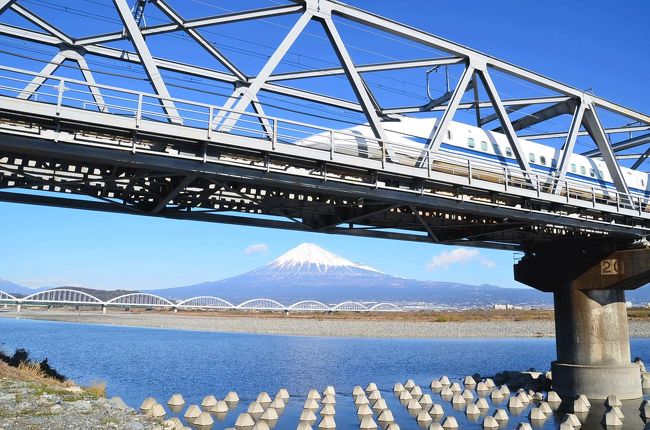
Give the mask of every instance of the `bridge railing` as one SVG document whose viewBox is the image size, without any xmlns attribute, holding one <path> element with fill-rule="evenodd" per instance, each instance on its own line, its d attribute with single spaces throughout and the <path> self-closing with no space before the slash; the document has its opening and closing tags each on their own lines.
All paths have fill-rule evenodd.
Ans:
<svg viewBox="0 0 650 430">
<path fill-rule="evenodd" d="M 402 142 L 385 141 L 354 131 L 341 131 L 293 120 L 247 112 L 240 113 L 217 106 L 189 100 L 163 97 L 153 94 L 106 85 L 36 73 L 31 71 L 0 65 L 0 94 L 56 105 L 57 115 L 63 106 L 87 110 L 92 110 L 132 118 L 134 128 L 139 127 L 143 120 L 177 124 L 205 131 L 205 136 L 208 141 L 218 132 L 269 140 L 272 151 L 282 144 L 296 145 L 329 153 L 333 161 L 338 154 L 379 161 L 384 166 L 388 163 L 423 169 L 427 172 L 438 172 L 466 178 L 470 186 L 473 181 L 485 181 L 500 184 L 506 191 L 510 188 L 524 189 L 536 193 L 538 197 L 547 194 L 564 196 L 568 202 L 572 199 L 590 202 L 593 207 L 604 207 L 617 213 L 623 210 L 634 211 L 642 215 L 646 209 L 647 199 L 618 192 L 612 189 L 604 190 L 600 187 L 593 187 L 582 182 L 569 179 L 558 180 L 554 175 L 530 174 L 513 167 L 503 167 L 490 163 L 449 154 L 433 153 L 406 142 L 410 136 L 404 133 Z M 166 100 L 175 103 L 177 115 L 167 114 L 161 107 Z M 240 117 L 235 123 L 228 121 L 229 115 L 235 113 Z M 35 80 L 43 80 L 40 85 L 34 85 Z M 133 151 L 138 149 L 134 140 Z"/>
</svg>

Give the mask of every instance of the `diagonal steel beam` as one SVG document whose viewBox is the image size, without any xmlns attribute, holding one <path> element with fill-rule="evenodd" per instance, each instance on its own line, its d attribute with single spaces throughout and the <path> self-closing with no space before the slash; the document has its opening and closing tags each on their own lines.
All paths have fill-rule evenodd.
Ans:
<svg viewBox="0 0 650 430">
<path fill-rule="evenodd" d="M 587 107 L 584 114 L 583 124 L 589 134 L 595 142 L 601 154 L 603 160 L 611 176 L 617 191 L 624 194 L 626 199 L 629 194 L 629 189 L 623 175 L 619 165 L 615 157 L 608 137 L 597 114 L 595 105 L 591 102 Z"/>
<path fill-rule="evenodd" d="M 635 147 L 643 145 L 650 142 L 650 134 L 645 134 L 638 136 L 632 137 L 623 141 L 612 144 L 612 151 L 617 152 L 627 150 Z M 582 153 L 581 155 L 585 156 L 590 157 L 600 156 L 600 151 L 597 149 L 596 149 Z"/>
<path fill-rule="evenodd" d="M 11 7 L 12 5 L 16 0 L 0 0 L 0 14 L 4 13 L 7 9 Z"/>
<path fill-rule="evenodd" d="M 574 148 L 583 119 L 586 106 L 586 104 L 581 100 L 575 103 L 574 112 L 568 135 L 562 148 L 556 173 L 557 182 L 554 191 L 558 193 L 562 186 L 558 183 L 565 179 L 571 157 L 574 152 Z"/>
<path fill-rule="evenodd" d="M 149 212 L 153 214 L 156 214 L 166 207 L 166 205 L 176 197 L 196 179 L 196 175 L 189 175 L 180 180 L 164 197 L 163 195 L 154 208 L 152 208 Z"/>
<path fill-rule="evenodd" d="M 356 96 L 362 108 L 375 137 L 381 141 L 380 144 L 392 161 L 397 161 L 397 157 L 388 142 L 388 138 L 377 112 L 376 102 L 358 71 L 331 17 L 330 16 L 320 21 L 335 51 Z"/>
<path fill-rule="evenodd" d="M 69 50 L 66 52 L 66 56 L 72 59 L 78 63 L 81 72 L 85 80 L 89 84 L 88 87 L 90 90 L 97 107 L 100 112 L 109 112 L 104 99 L 99 89 L 96 85 L 96 82 L 92 73 L 84 57 L 75 51 Z"/>
<path fill-rule="evenodd" d="M 440 120 L 433 129 L 426 145 L 426 153 L 428 154 L 437 152 L 451 122 L 465 93 L 469 87 L 470 81 L 473 79 L 475 70 L 473 66 L 467 65 L 462 75 Z M 420 162 L 421 166 L 426 161 L 423 159 Z"/>
<path fill-rule="evenodd" d="M 507 137 L 512 150 L 517 160 L 521 170 L 525 172 L 529 182 L 533 183 L 532 174 L 528 161 L 514 129 L 494 84 L 486 68 L 485 69 L 476 71 L 480 78 L 496 112 Z"/>
<path fill-rule="evenodd" d="M 304 7 L 300 5 L 290 5 L 286 6 L 256 9 L 228 14 L 198 18 L 188 20 L 184 23 L 186 28 L 199 28 L 208 26 L 252 20 L 268 17 L 277 16 L 295 13 L 303 11 Z M 81 45 L 85 45 L 117 41 L 125 39 L 125 32 L 113 32 L 110 33 L 80 38 L 76 40 L 76 44 Z M 169 33 L 183 29 L 176 23 L 171 23 L 145 27 L 141 29 L 142 34 L 146 36 Z"/>
<path fill-rule="evenodd" d="M 535 125 L 561 115 L 572 113 L 572 101 L 564 101 L 529 114 L 526 114 L 522 117 L 512 122 L 513 129 L 517 131 L 528 128 Z M 503 133 L 503 126 L 493 129 L 494 132 Z"/>
<path fill-rule="evenodd" d="M 151 54 L 143 36 L 125 0 L 112 0 L 137 52 L 147 75 L 153 86 L 155 91 L 161 98 L 160 100 L 164 110 L 170 122 L 174 123 L 183 124 L 180 116 L 174 104 L 171 100 L 170 94 L 154 60 Z"/>
<path fill-rule="evenodd" d="M 38 75 L 31 80 L 21 92 L 18 96 L 19 99 L 24 99 L 26 100 L 36 93 L 48 78 L 48 76 L 52 75 L 66 59 L 66 57 L 60 50 L 52 59 L 49 63 L 45 65 Z"/>
<path fill-rule="evenodd" d="M 239 99 L 233 108 L 233 110 L 224 121 L 220 129 L 227 132 L 236 124 L 242 113 L 244 113 L 259 91 L 264 85 L 277 66 L 298 37 L 310 21 L 313 15 L 309 12 L 304 12 L 291 29 L 255 78 L 251 81 L 249 87 L 243 90 Z"/>
<path fill-rule="evenodd" d="M 56 27 L 45 20 L 36 15 L 24 7 L 14 2 L 11 6 L 12 10 L 31 22 L 44 30 L 50 34 L 58 38 L 62 42 L 69 44 L 74 44 L 73 39 L 60 30 Z"/>
<path fill-rule="evenodd" d="M 455 57 L 448 57 L 444 58 L 428 59 L 419 60 L 390 62 L 355 66 L 359 73 L 398 70 L 416 68 L 463 63 L 464 59 Z M 292 80 L 319 77 L 341 75 L 345 74 L 345 68 L 329 68 L 321 69 L 274 74 L 269 77 L 268 82 Z"/>
<path fill-rule="evenodd" d="M 611 127 L 604 130 L 607 135 L 625 133 L 631 133 L 650 130 L 650 125 L 645 125 L 635 126 L 629 125 L 618 127 Z M 569 134 L 566 132 L 548 132 L 550 133 L 521 135 L 522 138 L 533 140 L 538 139 L 547 139 L 564 138 Z M 589 151 L 580 155 L 591 154 L 588 156 L 591 156 L 599 154 L 598 150 L 593 150 L 594 152 Z M 585 131 L 581 131 L 577 134 L 580 136 L 585 136 L 589 134 Z"/>
<path fill-rule="evenodd" d="M 563 95 L 558 97 L 539 97 L 516 99 L 502 100 L 503 105 L 513 111 L 532 105 L 562 102 L 571 98 Z M 403 114 L 421 112 L 425 110 L 440 111 L 446 110 L 446 106 L 439 106 L 428 109 L 426 104 L 425 106 L 415 106 L 392 108 L 384 108 L 382 113 L 387 114 Z M 475 102 L 470 102 L 466 103 L 460 103 L 457 109 L 473 109 L 477 106 Z M 482 101 L 477 105 L 481 108 L 492 108 L 492 103 L 489 101 Z M 496 114 L 488 121 L 482 121 L 485 123 L 499 118 Z M 3 29 L 0 25 L 0 31 Z"/>
<path fill-rule="evenodd" d="M 413 206 L 408 207 L 410 208 L 413 214 L 425 230 L 433 242 L 440 242 L 439 238 L 437 236 L 429 224 L 427 224 L 420 214 L 417 208 Z"/>
<path fill-rule="evenodd" d="M 158 8 L 174 22 L 178 25 L 203 48 L 218 61 L 224 65 L 225 67 L 239 79 L 243 81 L 246 77 L 243 72 L 238 69 L 228 58 L 199 33 L 197 29 L 187 27 L 183 18 L 170 6 L 163 0 L 151 0 Z"/>
<path fill-rule="evenodd" d="M 647 159 L 650 155 L 650 148 L 648 148 L 635 162 L 631 167 L 632 170 L 637 170 Z"/>
</svg>

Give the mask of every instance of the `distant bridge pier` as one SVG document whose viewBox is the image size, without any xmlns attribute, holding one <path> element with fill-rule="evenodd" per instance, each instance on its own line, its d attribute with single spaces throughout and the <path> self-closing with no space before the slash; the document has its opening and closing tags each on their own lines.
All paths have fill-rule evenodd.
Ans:
<svg viewBox="0 0 650 430">
<path fill-rule="evenodd" d="M 16 307 L 16 312 L 19 313 L 21 312 L 21 303 L 18 303 Z"/>
<path fill-rule="evenodd" d="M 534 288 L 554 294 L 557 360 L 552 363 L 553 389 L 562 396 L 570 397 L 582 394 L 594 399 L 603 399 L 612 393 L 623 399 L 636 399 L 642 397 L 640 370 L 631 360 L 625 290 L 637 289 L 650 281 L 650 249 L 609 250 L 601 244 L 576 247 L 558 243 L 529 253 L 515 265 L 515 279 Z"/>
</svg>

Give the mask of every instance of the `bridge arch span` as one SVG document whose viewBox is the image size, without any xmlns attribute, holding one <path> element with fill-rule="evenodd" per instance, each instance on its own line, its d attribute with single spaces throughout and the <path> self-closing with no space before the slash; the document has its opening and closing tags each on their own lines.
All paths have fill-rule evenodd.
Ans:
<svg viewBox="0 0 650 430">
<path fill-rule="evenodd" d="M 402 310 L 401 308 L 394 304 L 385 302 L 380 303 L 376 304 L 368 309 L 370 311 L 375 311 L 394 312 L 401 312 Z"/>
<path fill-rule="evenodd" d="M 175 307 L 174 303 L 162 297 L 152 294 L 139 292 L 137 293 L 132 293 L 121 295 L 104 303 L 108 306 L 124 306 L 169 307 Z"/>
<path fill-rule="evenodd" d="M 237 307 L 229 301 L 213 296 L 199 296 L 197 297 L 193 297 L 182 301 L 177 304 L 178 307 L 195 308 L 223 309 L 232 309 Z"/>
<path fill-rule="evenodd" d="M 61 288 L 37 292 L 20 299 L 20 302 L 27 303 L 54 303 L 77 304 L 95 304 L 100 305 L 104 302 L 93 295 L 77 290 Z"/>
<path fill-rule="evenodd" d="M 289 310 L 295 310 L 316 311 L 328 311 L 332 309 L 329 306 L 319 301 L 313 300 L 303 300 L 293 304 L 288 307 Z"/>
<path fill-rule="evenodd" d="M 368 308 L 362 304 L 358 302 L 351 301 L 347 301 L 342 303 L 338 304 L 331 309 L 334 311 L 368 311 Z"/>
<path fill-rule="evenodd" d="M 260 310 L 282 310 L 286 309 L 286 306 L 272 299 L 264 298 L 260 298 L 258 299 L 251 299 L 240 304 L 235 307 L 239 309 Z"/>
<path fill-rule="evenodd" d="M 17 298 L 10 294 L 1 290 L 0 291 L 0 301 L 14 301 L 18 300 Z"/>
</svg>

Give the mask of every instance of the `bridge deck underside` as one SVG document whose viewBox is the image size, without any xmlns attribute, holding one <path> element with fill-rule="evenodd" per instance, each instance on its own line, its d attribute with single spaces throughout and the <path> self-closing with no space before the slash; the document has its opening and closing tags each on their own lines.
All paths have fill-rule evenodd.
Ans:
<svg viewBox="0 0 650 430">
<path fill-rule="evenodd" d="M 522 250 L 539 241 L 609 237 L 616 240 L 633 240 L 646 232 L 641 219 L 631 217 L 490 191 L 480 181 L 464 186 L 428 178 L 396 174 L 387 170 L 359 167 L 297 155 L 292 157 L 282 153 L 246 146 L 245 138 L 240 145 L 232 145 L 229 136 L 216 137 L 210 143 L 188 139 L 167 131 L 160 134 L 101 126 L 84 121 L 54 120 L 50 117 L 5 111 L 0 112 L 0 200 L 139 215 L 382 238 Z"/>
</svg>

